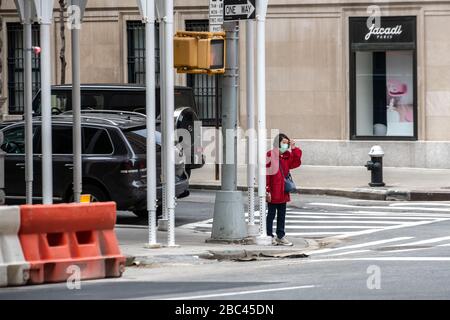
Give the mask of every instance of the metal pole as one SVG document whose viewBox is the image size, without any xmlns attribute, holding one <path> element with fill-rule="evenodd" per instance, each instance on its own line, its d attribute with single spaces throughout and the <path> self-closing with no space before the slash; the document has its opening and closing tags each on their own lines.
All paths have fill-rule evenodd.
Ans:
<svg viewBox="0 0 450 320">
<path fill-rule="evenodd" d="M 53 204 L 53 183 L 52 160 L 52 125 L 51 102 L 51 47 L 50 42 L 51 22 L 41 22 L 40 28 L 41 50 L 41 81 L 42 125 L 42 186 L 43 204 Z"/>
<path fill-rule="evenodd" d="M 258 190 L 260 219 L 260 233 L 259 242 L 262 244 L 271 244 L 271 238 L 267 236 L 266 227 L 266 202 L 265 198 L 266 188 L 266 139 L 267 135 L 266 120 L 266 103 L 265 68 L 265 23 L 268 0 L 259 0 L 257 3 L 256 13 L 257 29 L 257 83 L 258 120 Z"/>
<path fill-rule="evenodd" d="M 157 186 L 156 182 L 157 178 L 156 165 L 156 142 L 154 133 L 156 129 L 155 120 L 156 115 L 155 106 L 156 101 L 155 78 L 155 5 L 154 0 L 146 0 L 147 4 L 147 15 L 144 20 L 145 27 L 146 65 L 146 106 L 147 144 L 147 208 L 149 216 L 149 246 L 157 246 L 156 224 L 157 195 L 156 190 Z"/>
<path fill-rule="evenodd" d="M 254 52 L 255 48 L 254 43 L 254 20 L 247 20 L 246 33 L 246 78 L 247 88 L 246 92 L 247 104 L 247 121 L 248 143 L 248 156 L 247 175 L 248 197 L 248 217 L 249 233 L 253 233 L 253 230 L 249 230 L 255 225 L 255 214 L 254 210 L 255 200 L 254 188 L 255 182 L 256 152 L 255 148 L 256 144 L 255 129 L 255 104 L 254 97 L 255 93 L 254 86 L 254 74 L 255 70 L 254 59 Z"/>
<path fill-rule="evenodd" d="M 25 75 L 24 90 L 25 114 L 25 170 L 26 192 L 26 204 L 32 204 L 33 200 L 33 138 L 32 108 L 32 29 L 31 20 L 27 16 L 24 25 L 24 71 Z M 29 12 L 31 11 L 31 1 L 25 1 L 24 3 L 26 8 L 25 10 Z"/>
<path fill-rule="evenodd" d="M 159 22 L 160 63 L 160 117 L 161 121 L 160 125 L 162 150 L 161 155 L 161 185 L 162 199 L 161 203 L 162 213 L 162 219 L 159 220 L 158 225 L 158 230 L 163 231 L 167 231 L 168 227 L 167 198 L 167 186 L 166 182 L 167 180 L 165 174 L 167 163 L 165 159 L 166 151 L 165 152 L 167 138 L 166 135 L 166 112 L 165 108 L 166 102 L 165 98 L 166 96 L 166 67 L 165 69 L 166 62 L 165 55 L 166 49 L 165 45 L 166 41 L 165 36 L 165 26 L 163 22 L 163 18 L 165 14 L 165 0 L 158 0 L 160 17 Z"/>
<path fill-rule="evenodd" d="M 75 202 L 79 203 L 82 191 L 82 164 L 81 131 L 81 109 L 80 74 L 80 50 L 79 46 L 80 44 L 79 40 L 80 30 L 76 27 L 71 30 L 72 38 L 72 84 L 73 82 L 72 92 L 73 125 L 73 155 L 74 157 L 73 162 L 74 166 L 73 171 L 73 179 L 74 201 Z"/>
<path fill-rule="evenodd" d="M 170 247 L 175 246 L 175 207 L 176 203 L 175 194 L 175 164 L 174 143 L 175 139 L 174 126 L 174 67 L 173 44 L 173 0 L 167 0 L 165 4 L 165 17 L 164 15 L 165 33 L 165 71 L 166 82 L 165 91 L 165 107 L 166 117 L 165 122 L 166 136 L 165 161 L 166 165 L 165 169 L 166 187 L 167 185 L 166 196 L 166 209 L 168 216 L 168 246 Z"/>
<path fill-rule="evenodd" d="M 82 190 L 82 150 L 81 109 L 80 69 L 80 33 L 81 25 L 87 0 L 71 0 L 69 3 L 68 13 L 70 17 L 71 21 L 70 27 L 71 31 L 72 61 L 72 100 L 73 122 L 73 180 L 74 202 L 79 203 L 80 201 Z M 64 24 L 64 21 L 59 22 Z"/>
<path fill-rule="evenodd" d="M 227 70 L 224 76 L 223 85 L 223 97 L 222 120 L 222 136 L 224 140 L 223 146 L 222 183 L 222 191 L 237 191 L 237 122 L 238 74 L 239 70 L 238 63 L 239 22 L 226 22 L 224 25 L 226 33 L 227 45 L 227 60 L 226 62 Z"/>
<path fill-rule="evenodd" d="M 222 84 L 223 88 L 222 93 L 222 131 L 224 139 L 222 173 L 222 189 L 216 193 L 213 224 L 211 239 L 213 240 L 229 240 L 227 241 L 241 240 L 247 236 L 243 202 L 241 192 L 237 191 L 237 107 L 239 66 L 238 63 L 239 22 L 224 22 L 224 28 L 226 32 L 226 71 L 223 78 Z"/>
</svg>

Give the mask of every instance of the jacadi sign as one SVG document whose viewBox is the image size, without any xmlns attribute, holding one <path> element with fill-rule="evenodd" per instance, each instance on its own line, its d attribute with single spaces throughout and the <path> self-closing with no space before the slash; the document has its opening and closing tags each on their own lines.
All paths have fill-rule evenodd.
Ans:
<svg viewBox="0 0 450 320">
<path fill-rule="evenodd" d="M 378 39 L 394 39 L 392 38 L 396 36 L 402 34 L 402 25 L 396 25 L 396 26 L 392 28 L 388 27 L 384 28 L 382 27 L 378 27 L 374 24 L 372 25 L 371 25 L 365 37 L 365 41 L 370 40 L 371 37 L 374 36 Z"/>
<path fill-rule="evenodd" d="M 406 17 L 380 17 L 379 24 L 377 25 L 374 20 L 373 23 L 368 22 L 371 18 L 363 17 L 350 17 L 349 19 L 350 34 L 351 42 L 354 44 L 358 43 L 363 44 L 378 44 L 401 43 L 415 43 L 415 34 L 416 18 L 408 16 Z"/>
</svg>

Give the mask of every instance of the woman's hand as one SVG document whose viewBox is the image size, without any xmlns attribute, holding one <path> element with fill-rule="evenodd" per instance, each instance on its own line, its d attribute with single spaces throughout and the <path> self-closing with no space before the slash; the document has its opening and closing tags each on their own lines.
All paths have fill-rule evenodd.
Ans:
<svg viewBox="0 0 450 320">
<path fill-rule="evenodd" d="M 267 192 L 266 195 L 266 202 L 270 203 L 271 201 L 271 194 Z"/>
<path fill-rule="evenodd" d="M 291 150 L 296 148 L 296 144 L 294 140 L 291 140 L 290 142 Z"/>
</svg>

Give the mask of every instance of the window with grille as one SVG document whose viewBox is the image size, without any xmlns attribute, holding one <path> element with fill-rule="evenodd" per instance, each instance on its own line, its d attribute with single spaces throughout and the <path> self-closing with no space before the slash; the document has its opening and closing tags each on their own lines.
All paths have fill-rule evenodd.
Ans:
<svg viewBox="0 0 450 320">
<path fill-rule="evenodd" d="M 24 59 L 23 36 L 23 26 L 19 23 L 7 23 L 8 47 L 8 90 L 9 114 L 23 114 L 24 110 Z M 39 55 L 32 54 L 32 85 L 33 95 L 36 94 L 40 87 L 40 59 Z M 32 25 L 32 40 L 33 46 L 39 46 L 39 25 Z"/>
<path fill-rule="evenodd" d="M 221 111 L 222 97 L 220 81 L 222 76 L 218 75 L 188 74 L 187 77 L 187 85 L 193 88 L 200 119 L 201 119 L 204 126 L 210 126 L 221 125 Z M 186 31 L 209 31 L 209 20 L 186 20 Z"/>
<path fill-rule="evenodd" d="M 140 21 L 127 21 L 128 61 L 128 82 L 130 83 L 145 84 L 145 25 Z M 156 85 L 159 85 L 160 81 L 160 63 L 159 34 L 159 24 L 155 24 L 155 41 Z"/>
</svg>

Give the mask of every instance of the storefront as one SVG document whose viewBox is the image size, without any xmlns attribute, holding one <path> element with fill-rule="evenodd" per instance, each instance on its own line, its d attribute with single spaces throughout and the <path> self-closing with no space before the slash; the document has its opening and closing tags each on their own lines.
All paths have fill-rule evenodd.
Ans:
<svg viewBox="0 0 450 320">
<path fill-rule="evenodd" d="M 351 139 L 370 140 L 417 140 L 417 74 L 416 17 L 382 17 L 377 21 L 371 18 L 358 17 L 349 19 L 350 43 L 350 91 Z"/>
</svg>

